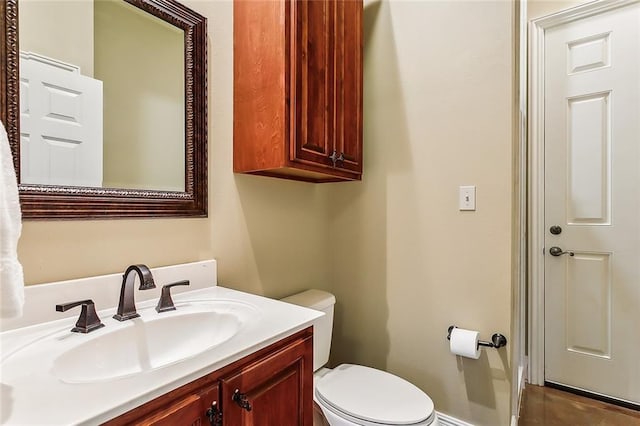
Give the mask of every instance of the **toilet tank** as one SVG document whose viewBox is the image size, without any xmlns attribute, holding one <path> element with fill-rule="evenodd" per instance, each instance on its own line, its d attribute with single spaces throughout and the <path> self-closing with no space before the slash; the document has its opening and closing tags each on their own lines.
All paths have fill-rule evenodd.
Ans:
<svg viewBox="0 0 640 426">
<path fill-rule="evenodd" d="M 328 362 L 331 343 L 335 297 L 333 294 L 319 290 L 313 289 L 292 295 L 281 300 L 285 302 L 324 312 L 326 314 L 313 322 L 314 331 L 313 338 L 313 348 L 314 371 L 318 370 Z"/>
</svg>

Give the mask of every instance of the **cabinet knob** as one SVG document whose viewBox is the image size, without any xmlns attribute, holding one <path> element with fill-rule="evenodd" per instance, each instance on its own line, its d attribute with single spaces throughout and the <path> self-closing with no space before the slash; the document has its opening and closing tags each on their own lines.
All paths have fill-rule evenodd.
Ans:
<svg viewBox="0 0 640 426">
<path fill-rule="evenodd" d="M 211 406 L 205 413 L 209 421 L 211 426 L 222 426 L 222 414 L 221 410 L 217 407 L 217 402 L 215 401 L 213 402 L 212 402 Z"/>
<path fill-rule="evenodd" d="M 232 399 L 238 406 L 247 411 L 251 411 L 252 407 L 246 395 L 242 393 L 239 392 L 239 389 L 236 389 L 233 394 Z"/>
<path fill-rule="evenodd" d="M 333 165 L 335 168 L 338 162 L 343 162 L 344 160 L 344 153 L 340 153 L 339 157 L 336 150 L 335 149 L 332 153 L 328 158 L 332 161 Z"/>
</svg>

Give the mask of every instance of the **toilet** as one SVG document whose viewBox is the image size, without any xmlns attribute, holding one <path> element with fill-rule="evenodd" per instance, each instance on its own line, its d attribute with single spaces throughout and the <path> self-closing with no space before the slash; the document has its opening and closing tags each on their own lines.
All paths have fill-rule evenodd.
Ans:
<svg viewBox="0 0 640 426">
<path fill-rule="evenodd" d="M 439 426 L 433 402 L 428 395 L 411 383 L 390 373 L 360 365 L 342 364 L 332 369 L 324 368 L 329 358 L 335 300 L 334 295 L 323 291 L 312 289 L 282 299 L 282 301 L 321 311 L 326 314 L 314 322 L 313 352 L 314 366 L 314 401 L 320 408 L 329 426 L 382 426 L 386 425 L 403 426 Z"/>
</svg>

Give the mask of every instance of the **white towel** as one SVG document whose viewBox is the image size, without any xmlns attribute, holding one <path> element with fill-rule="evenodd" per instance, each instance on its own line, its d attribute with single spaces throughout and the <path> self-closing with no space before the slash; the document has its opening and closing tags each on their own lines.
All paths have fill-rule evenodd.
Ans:
<svg viewBox="0 0 640 426">
<path fill-rule="evenodd" d="M 24 303 L 24 281 L 22 267 L 17 258 L 17 246 L 22 226 L 17 181 L 11 152 L 6 132 L 2 122 L 0 122 L 0 318 L 21 317 Z"/>
</svg>

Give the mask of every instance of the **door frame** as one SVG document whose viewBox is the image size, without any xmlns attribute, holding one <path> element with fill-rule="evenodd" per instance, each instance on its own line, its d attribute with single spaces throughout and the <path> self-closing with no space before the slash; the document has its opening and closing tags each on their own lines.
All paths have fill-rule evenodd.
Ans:
<svg viewBox="0 0 640 426">
<path fill-rule="evenodd" d="M 597 0 L 533 20 L 529 24 L 530 55 L 529 70 L 529 100 L 529 170 L 529 266 L 528 319 L 528 382 L 537 385 L 544 385 L 544 368 L 545 364 L 544 349 L 545 332 L 544 323 L 544 238 L 545 234 L 544 223 L 544 125 L 544 97 L 545 83 L 544 79 L 545 35 L 547 29 L 636 3 L 640 0 Z"/>
</svg>

